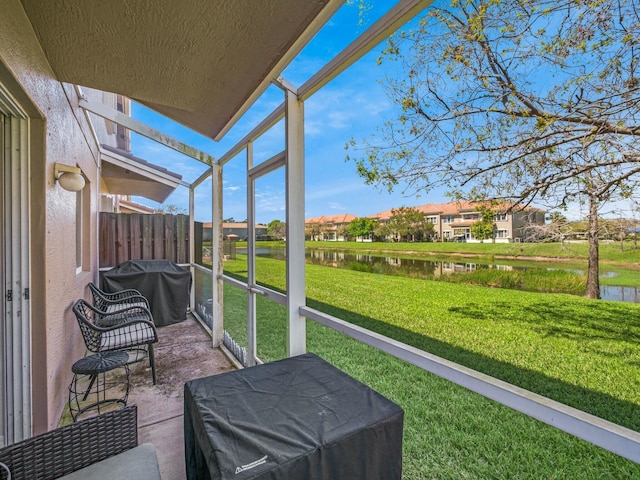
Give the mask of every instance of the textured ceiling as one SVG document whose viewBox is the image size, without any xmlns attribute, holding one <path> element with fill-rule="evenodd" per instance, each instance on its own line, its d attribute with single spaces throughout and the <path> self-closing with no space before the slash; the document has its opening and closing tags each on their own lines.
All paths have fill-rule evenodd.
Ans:
<svg viewBox="0 0 640 480">
<path fill-rule="evenodd" d="M 299 37 L 306 39 L 317 31 L 342 2 L 333 0 L 30 0 L 21 0 L 40 42 L 42 48 L 59 80 L 125 95 L 207 136 L 215 138 L 255 94 L 268 86 L 269 80 L 304 46 Z"/>
</svg>

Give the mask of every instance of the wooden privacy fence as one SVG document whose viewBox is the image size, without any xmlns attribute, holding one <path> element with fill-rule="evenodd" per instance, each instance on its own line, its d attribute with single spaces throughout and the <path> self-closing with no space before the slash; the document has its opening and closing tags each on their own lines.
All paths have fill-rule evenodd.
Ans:
<svg viewBox="0 0 640 480">
<path fill-rule="evenodd" d="M 149 214 L 129 214 L 101 212 L 99 221 L 100 241 L 100 248 L 99 259 L 100 267 L 113 267 L 127 260 L 166 259 L 179 264 L 189 263 L 189 215 Z"/>
</svg>

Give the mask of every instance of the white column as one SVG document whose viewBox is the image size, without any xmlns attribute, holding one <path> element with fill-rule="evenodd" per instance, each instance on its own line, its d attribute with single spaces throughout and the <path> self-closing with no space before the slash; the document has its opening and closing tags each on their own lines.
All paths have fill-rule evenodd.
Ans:
<svg viewBox="0 0 640 480">
<path fill-rule="evenodd" d="M 223 217 L 222 200 L 222 166 L 215 163 L 212 167 L 212 277 L 212 338 L 213 346 L 217 347 L 222 343 L 224 330 L 223 313 L 223 283 L 222 279 L 223 269 L 222 215 Z"/>
<path fill-rule="evenodd" d="M 193 281 L 192 285 L 195 285 L 195 270 L 194 266 L 195 256 L 195 219 L 194 215 L 195 211 L 195 191 L 193 186 L 189 186 L 189 191 L 189 257 L 188 259 L 189 267 Z M 190 309 L 194 312 L 196 304 L 195 293 L 195 288 L 191 288 L 190 299 Z"/>
<path fill-rule="evenodd" d="M 293 356 L 306 353 L 306 320 L 299 312 L 299 308 L 306 305 L 305 270 L 304 216 L 304 103 L 298 99 L 297 93 L 288 87 L 286 91 L 285 109 L 286 135 L 286 191 L 287 229 L 286 247 L 287 253 L 287 305 L 288 317 L 287 340 L 287 356 Z"/>
<path fill-rule="evenodd" d="M 247 161 L 247 259 L 247 359 L 247 366 L 254 366 L 257 353 L 256 314 L 256 293 L 254 289 L 256 281 L 255 240 L 255 179 L 249 173 L 253 167 L 253 143 L 249 142 L 246 149 Z"/>
</svg>

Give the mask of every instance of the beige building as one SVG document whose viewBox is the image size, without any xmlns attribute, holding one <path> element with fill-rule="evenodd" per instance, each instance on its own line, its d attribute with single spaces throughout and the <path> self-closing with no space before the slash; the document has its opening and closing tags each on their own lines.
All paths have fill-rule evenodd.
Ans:
<svg viewBox="0 0 640 480">
<path fill-rule="evenodd" d="M 478 242 L 471 233 L 471 226 L 482 218 L 478 208 L 482 205 L 476 202 L 460 201 L 435 204 L 431 203 L 419 206 L 413 208 L 425 214 L 428 221 L 434 225 L 434 240 L 445 241 Z M 507 208 L 494 207 L 494 241 L 500 243 L 527 241 L 527 226 L 534 224 L 545 224 L 545 211 L 533 207 L 517 208 L 510 212 Z M 345 241 L 344 232 L 350 222 L 359 217 L 349 214 L 314 217 L 305 220 L 306 232 L 306 237 L 311 240 L 330 241 Z M 374 214 L 369 217 L 383 223 L 387 222 L 393 215 L 394 208 Z"/>
<path fill-rule="evenodd" d="M 346 241 L 345 230 L 348 226 L 350 222 L 359 217 L 346 213 L 342 214 L 316 217 L 305 219 L 305 235 L 307 239 L 314 241 Z"/>
<path fill-rule="evenodd" d="M 434 225 L 435 239 L 445 241 L 479 242 L 471 232 L 471 226 L 482 218 L 479 208 L 483 205 L 479 202 L 458 201 L 434 204 L 430 203 L 413 208 L 425 214 L 428 221 Z M 489 207 L 495 212 L 494 219 L 494 241 L 500 243 L 527 241 L 527 227 L 531 224 L 545 224 L 545 211 L 533 207 L 515 208 L 510 211 L 505 207 Z M 392 211 L 388 210 L 371 216 L 383 222 L 388 220 L 392 215 Z"/>
<path fill-rule="evenodd" d="M 235 241 L 246 241 L 248 237 L 248 224 L 245 222 L 223 222 L 222 227 L 223 231 L 222 232 L 224 240 Z M 255 224 L 255 235 L 257 239 L 261 239 L 267 235 L 268 227 L 262 224 Z M 203 239 L 210 242 L 212 233 L 212 222 L 205 222 L 203 225 Z"/>
</svg>

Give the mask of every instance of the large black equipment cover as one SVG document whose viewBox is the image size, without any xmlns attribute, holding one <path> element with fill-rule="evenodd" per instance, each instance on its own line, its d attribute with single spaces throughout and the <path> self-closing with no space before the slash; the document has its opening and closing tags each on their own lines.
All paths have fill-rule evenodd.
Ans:
<svg viewBox="0 0 640 480">
<path fill-rule="evenodd" d="M 164 326 L 185 320 L 190 298 L 191 275 L 189 271 L 168 260 L 131 260 L 122 263 L 102 274 L 102 288 L 108 292 L 116 292 L 120 290 L 132 288 L 138 290 L 148 299 L 155 326 Z"/>
<path fill-rule="evenodd" d="M 402 469 L 402 449 L 403 409 L 312 353 L 283 360 L 190 381 L 185 384 L 185 453 L 188 480 L 201 479 L 268 480 L 284 479 L 325 480 L 400 480 Z"/>
</svg>

